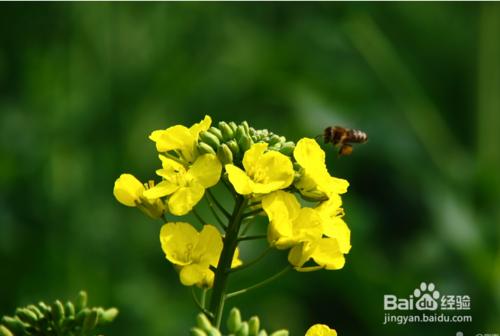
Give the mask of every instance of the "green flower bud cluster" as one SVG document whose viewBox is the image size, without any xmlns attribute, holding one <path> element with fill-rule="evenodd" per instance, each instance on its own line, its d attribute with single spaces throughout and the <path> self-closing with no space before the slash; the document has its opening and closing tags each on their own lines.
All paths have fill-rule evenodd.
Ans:
<svg viewBox="0 0 500 336">
<path fill-rule="evenodd" d="M 249 132 L 252 139 L 255 143 L 260 142 L 265 142 L 269 144 L 269 149 L 278 151 L 287 156 L 292 156 L 293 152 L 295 148 L 295 143 L 292 141 L 287 141 L 285 137 L 277 135 L 272 132 L 267 130 L 268 129 L 256 130 L 250 127 Z"/>
<path fill-rule="evenodd" d="M 60 300 L 56 300 L 50 305 L 40 301 L 37 305 L 32 304 L 22 308 L 17 308 L 13 317 L 9 316 L 3 316 L 0 322 L 0 336 L 6 336 L 39 335 L 50 336 L 54 335 L 81 336 L 87 335 L 98 326 L 112 322 L 118 314 L 117 308 L 104 309 L 101 307 L 87 307 L 87 293 L 81 290 L 75 302 L 67 301 L 63 304 Z"/>
<path fill-rule="evenodd" d="M 200 133 L 197 148 L 200 154 L 210 153 L 217 155 L 222 164 L 227 164 L 235 162 L 241 162 L 244 154 L 254 143 L 265 142 L 269 144 L 269 149 L 279 151 L 287 156 L 291 156 L 295 147 L 294 143 L 290 141 L 286 141 L 285 137 L 276 135 L 266 129 L 262 130 L 256 130 L 248 125 L 249 124 L 245 121 L 238 125 L 233 122 L 228 122 L 220 121 L 217 127 L 212 126 L 206 131 Z"/>
<path fill-rule="evenodd" d="M 242 320 L 240 311 L 236 308 L 233 308 L 230 312 L 227 321 L 228 336 L 289 336 L 289 331 L 282 329 L 269 334 L 264 329 L 260 329 L 260 321 L 257 316 L 253 316 L 247 321 Z M 200 313 L 197 317 L 197 326 L 191 329 L 191 336 L 222 336 L 221 331 L 214 327 L 204 313 Z"/>
</svg>

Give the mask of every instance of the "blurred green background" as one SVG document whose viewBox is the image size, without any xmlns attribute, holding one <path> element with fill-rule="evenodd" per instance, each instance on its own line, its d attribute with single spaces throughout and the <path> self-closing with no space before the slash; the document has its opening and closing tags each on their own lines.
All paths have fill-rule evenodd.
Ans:
<svg viewBox="0 0 500 336">
<path fill-rule="evenodd" d="M 80 288 L 88 290 L 92 304 L 117 306 L 122 314 L 104 333 L 108 335 L 185 335 L 197 312 L 188 292 L 161 251 L 158 236 L 161 223 L 149 220 L 136 210 L 123 207 L 112 196 L 113 181 L 123 172 L 131 172 L 143 180 L 151 178 L 159 164 L 153 143 L 147 139 L 150 131 L 176 124 L 190 125 L 209 113 L 214 120 L 246 120 L 256 128 L 268 128 L 293 140 L 319 134 L 325 126 L 337 124 L 361 129 L 369 133 L 370 143 L 357 147 L 351 157 L 337 159 L 334 150 L 328 150 L 331 173 L 349 179 L 351 186 L 344 199 L 347 223 L 351 226 L 353 247 L 343 270 L 290 274 L 267 287 L 232 300 L 227 306 L 240 306 L 245 317 L 258 313 L 267 329 L 288 327 L 294 335 L 302 335 L 308 326 L 318 322 L 327 323 L 346 335 L 453 335 L 460 330 L 467 335 L 500 332 L 500 178 L 500 5 L 493 3 L 99 3 L 19 4 L 0 4 L 0 315 L 13 313 L 16 306 L 43 300 L 74 297 Z M 409 295 L 421 281 L 434 282 L 442 293 L 471 295 L 473 323 L 384 325 L 383 294 Z M 287 262 L 283 253 L 274 253 L 254 271 L 243 272 L 229 284 L 233 290 L 260 280 Z M 246 243 L 241 252 L 243 260 L 251 260 L 263 246 Z"/>
</svg>

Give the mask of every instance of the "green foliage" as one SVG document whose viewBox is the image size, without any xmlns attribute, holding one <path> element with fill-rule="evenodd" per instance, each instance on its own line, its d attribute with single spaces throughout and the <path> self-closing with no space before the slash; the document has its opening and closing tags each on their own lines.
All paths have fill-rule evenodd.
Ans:
<svg viewBox="0 0 500 336">
<path fill-rule="evenodd" d="M 240 310 L 234 306 L 229 313 L 226 324 L 228 333 L 227 336 L 288 336 L 289 332 L 284 328 L 268 334 L 266 330 L 260 328 L 260 319 L 256 316 L 251 317 L 248 321 L 242 320 Z M 227 335 L 222 333 L 222 331 L 213 326 L 205 314 L 201 313 L 197 317 L 197 322 L 195 327 L 190 329 L 191 336 L 218 336 Z"/>
<path fill-rule="evenodd" d="M 118 311 L 116 308 L 105 309 L 101 307 L 91 307 L 87 306 L 87 293 L 81 290 L 75 302 L 68 301 L 64 304 L 59 300 L 55 300 L 50 306 L 41 301 L 36 305 L 31 304 L 25 307 L 16 309 L 14 316 L 3 316 L 1 320 L 0 329 L 0 336 L 27 336 L 31 335 L 48 336 L 80 336 L 93 335 L 97 327 L 110 323 L 116 318 Z"/>
</svg>

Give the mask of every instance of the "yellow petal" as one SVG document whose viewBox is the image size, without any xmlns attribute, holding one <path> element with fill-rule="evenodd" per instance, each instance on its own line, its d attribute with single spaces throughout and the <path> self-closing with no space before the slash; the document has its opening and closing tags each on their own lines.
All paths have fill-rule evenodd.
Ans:
<svg viewBox="0 0 500 336">
<path fill-rule="evenodd" d="M 211 154 L 205 154 L 198 157 L 192 166 L 190 167 L 189 172 L 204 188 L 208 188 L 214 186 L 219 181 L 221 174 L 222 166 L 219 160 L 215 155 Z"/>
<path fill-rule="evenodd" d="M 179 187 L 176 185 L 166 180 L 161 182 L 157 185 L 145 191 L 144 191 L 143 195 L 150 200 L 154 200 L 164 196 L 169 195 L 176 191 Z"/>
<path fill-rule="evenodd" d="M 123 174 L 115 181 L 113 193 L 116 199 L 121 203 L 127 206 L 131 207 L 135 207 L 137 201 L 138 203 L 144 191 L 144 185 L 131 174 Z"/>
<path fill-rule="evenodd" d="M 152 132 L 149 138 L 156 143 L 157 150 L 160 152 L 164 152 L 172 150 L 179 150 L 184 149 L 189 147 L 193 147 L 196 140 L 191 133 L 188 128 L 182 125 L 176 125 L 163 130 L 159 130 Z"/>
<path fill-rule="evenodd" d="M 304 242 L 304 243 L 297 245 L 293 246 L 290 250 L 288 256 L 288 260 L 290 264 L 296 267 L 301 267 L 309 260 L 311 256 L 314 251 L 315 246 L 308 242 Z"/>
<path fill-rule="evenodd" d="M 222 237 L 219 231 L 214 226 L 210 225 L 204 225 L 199 237 L 198 243 L 195 247 L 193 251 L 193 256 L 204 263 L 209 264 L 216 267 L 223 247 Z"/>
<path fill-rule="evenodd" d="M 228 174 L 229 181 L 233 186 L 238 194 L 245 195 L 252 193 L 252 181 L 244 171 L 232 164 L 225 165 L 225 169 Z"/>
<path fill-rule="evenodd" d="M 212 271 L 209 269 L 208 264 L 202 265 L 204 264 L 191 264 L 193 265 L 188 265 L 182 268 L 180 272 L 180 280 L 183 285 L 188 286 L 197 285 L 201 287 L 211 287 L 212 285 L 214 276 Z"/>
<path fill-rule="evenodd" d="M 239 257 L 239 250 L 237 247 L 234 254 L 231 266 L 233 268 L 239 266 L 243 264 L 242 260 Z"/>
<path fill-rule="evenodd" d="M 177 173 L 183 174 L 187 172 L 184 166 L 178 162 L 163 155 L 159 155 L 159 157 L 162 163 L 162 167 L 165 175 L 167 175 Z"/>
<path fill-rule="evenodd" d="M 169 223 L 163 225 L 160 232 L 160 240 L 162 249 L 166 255 L 167 259 L 174 264 L 182 266 L 192 263 L 192 250 L 197 243 L 199 238 L 199 234 L 194 227 L 188 223 L 182 222 L 175 222 Z"/>
<path fill-rule="evenodd" d="M 256 163 L 257 163 L 264 153 L 268 146 L 268 144 L 266 143 L 256 143 L 251 146 L 251 148 L 246 151 L 242 162 L 245 170 L 248 175 L 252 176 L 254 173 L 254 167 Z"/>
<path fill-rule="evenodd" d="M 325 160 L 325 154 L 319 145 L 314 139 L 307 138 L 303 138 L 298 141 L 293 153 L 294 157 L 299 164 L 303 167 L 307 169 L 312 169 L 317 168 L 321 169 L 324 164 Z"/>
<path fill-rule="evenodd" d="M 199 183 L 194 183 L 187 187 L 181 187 L 172 194 L 168 201 L 169 211 L 174 215 L 181 216 L 187 214 L 199 201 L 203 197 L 205 189 Z"/>
<path fill-rule="evenodd" d="M 255 182 L 254 193 L 267 193 L 288 187 L 293 181 L 294 175 L 293 165 L 290 159 L 286 156 L 276 151 L 268 151 L 261 156 L 258 161 L 254 163 L 254 175 L 249 174 L 254 182 Z"/>
<path fill-rule="evenodd" d="M 305 336 L 337 336 L 337 332 L 333 329 L 330 329 L 327 325 L 321 324 L 315 324 L 307 330 Z"/>
<path fill-rule="evenodd" d="M 339 248 L 339 243 L 338 245 L 337 239 L 331 238 L 324 238 L 317 242 L 318 243 L 315 250 L 311 257 L 317 264 L 324 267 L 328 270 L 332 270 L 339 269 L 343 267 L 345 263 L 345 259 Z"/>
<path fill-rule="evenodd" d="M 204 119 L 198 123 L 195 124 L 190 127 L 190 132 L 197 142 L 199 134 L 200 133 L 209 129 L 211 125 L 212 121 L 210 116 L 206 115 L 205 115 Z"/>
</svg>

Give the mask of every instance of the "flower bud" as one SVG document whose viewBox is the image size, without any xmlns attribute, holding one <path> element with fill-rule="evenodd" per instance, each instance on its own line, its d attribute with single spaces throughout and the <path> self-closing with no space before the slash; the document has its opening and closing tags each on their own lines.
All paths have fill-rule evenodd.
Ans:
<svg viewBox="0 0 500 336">
<path fill-rule="evenodd" d="M 295 144 L 293 142 L 289 141 L 282 144 L 282 147 L 278 150 L 283 154 L 289 156 L 291 156 L 292 155 L 295 148 Z"/>
<path fill-rule="evenodd" d="M 110 323 L 115 319 L 119 312 L 118 309 L 114 308 L 110 308 L 106 310 L 105 310 L 101 308 L 99 311 L 99 316 L 98 320 L 103 322 L 106 323 Z"/>
<path fill-rule="evenodd" d="M 201 154 L 214 154 L 215 156 L 216 152 L 215 151 L 211 146 L 204 142 L 199 142 L 197 145 L 198 152 Z"/>
<path fill-rule="evenodd" d="M 234 132 L 236 132 L 237 128 L 237 124 L 235 122 L 231 121 L 230 123 L 229 121 L 229 125 L 233 131 Z"/>
<path fill-rule="evenodd" d="M 280 136 L 279 136 L 275 134 L 273 134 L 269 139 L 268 143 L 270 144 L 268 145 L 274 145 L 280 142 L 281 142 Z"/>
<path fill-rule="evenodd" d="M 236 336 L 248 336 L 249 334 L 249 327 L 248 322 L 244 321 L 241 325 L 239 329 L 236 333 Z"/>
<path fill-rule="evenodd" d="M 238 145 L 240 149 L 240 151 L 244 152 L 248 150 L 252 145 L 253 143 L 250 137 L 251 136 L 246 135 L 244 136 L 242 136 L 238 142 Z"/>
<path fill-rule="evenodd" d="M 58 323 L 62 322 L 64 319 L 65 314 L 63 304 L 58 300 L 56 300 L 51 306 L 52 315 L 53 315 L 55 321 Z"/>
<path fill-rule="evenodd" d="M 18 318 L 8 317 L 10 316 L 4 316 L 1 321 L 2 324 L 6 326 L 12 333 L 22 335 L 24 334 L 27 328 L 29 328 L 29 324 L 27 324 L 23 322 Z"/>
<path fill-rule="evenodd" d="M 217 149 L 217 148 L 220 144 L 218 137 L 211 133 L 206 131 L 202 132 L 201 132 L 199 136 L 201 141 L 206 143 L 207 144 L 215 150 Z"/>
<path fill-rule="evenodd" d="M 80 291 L 77 298 L 75 308 L 76 311 L 78 312 L 85 308 L 86 308 L 88 299 L 87 294 L 85 291 Z"/>
<path fill-rule="evenodd" d="M 207 333 L 204 331 L 196 327 L 194 327 L 190 329 L 190 335 L 193 336 L 207 336 Z"/>
<path fill-rule="evenodd" d="M 289 331 L 284 329 L 283 329 L 281 330 L 279 330 L 274 332 L 269 336 L 289 336 Z"/>
<path fill-rule="evenodd" d="M 261 330 L 258 334 L 258 336 L 268 336 L 267 332 L 265 330 Z"/>
<path fill-rule="evenodd" d="M 38 319 L 42 319 L 44 316 L 44 314 L 40 311 L 42 310 L 38 309 L 35 305 L 30 305 L 26 308 L 28 309 L 34 313 L 36 314 L 34 315 L 36 315 Z"/>
<path fill-rule="evenodd" d="M 247 121 L 243 121 L 241 124 L 244 128 L 245 130 L 245 132 L 248 136 L 250 133 L 250 129 Z"/>
<path fill-rule="evenodd" d="M 64 309 L 65 307 L 65 313 L 68 318 L 74 318 L 75 316 L 75 308 L 72 302 L 68 301 L 65 304 Z"/>
<path fill-rule="evenodd" d="M 77 324 L 81 324 L 85 319 L 91 312 L 92 311 L 88 308 L 84 308 L 81 310 L 76 314 L 75 321 Z"/>
<path fill-rule="evenodd" d="M 212 324 L 204 313 L 201 313 L 197 315 L 196 322 L 198 327 L 208 332 L 211 328 L 212 330 Z"/>
<path fill-rule="evenodd" d="M 208 336 L 222 336 L 220 332 L 217 328 L 213 327 L 207 332 Z"/>
<path fill-rule="evenodd" d="M 232 152 L 228 146 L 229 145 L 223 144 L 217 148 L 217 156 L 223 165 L 232 163 L 233 161 L 233 156 Z"/>
<path fill-rule="evenodd" d="M 251 317 L 248 323 L 249 329 L 249 336 L 258 336 L 260 327 L 260 321 L 258 317 L 256 316 L 252 316 L 254 317 Z"/>
<path fill-rule="evenodd" d="M 229 314 L 227 322 L 227 327 L 229 331 L 229 332 L 233 333 L 237 332 L 240 328 L 242 323 L 241 319 L 241 315 L 240 311 L 236 308 L 232 308 Z"/>
<path fill-rule="evenodd" d="M 48 305 L 41 301 L 38 303 L 38 307 L 41 312 L 45 315 L 46 314 L 50 314 L 51 310 L 51 309 Z"/>
<path fill-rule="evenodd" d="M 245 130 L 245 128 L 241 125 L 239 125 L 236 130 L 235 134 L 235 138 L 238 142 L 246 135 Z"/>
<path fill-rule="evenodd" d="M 223 141 L 223 136 L 221 130 L 218 130 L 220 129 L 214 127 L 210 127 L 208 131 L 209 132 L 214 135 L 220 140 L 218 141 Z"/>
<path fill-rule="evenodd" d="M 24 308 L 17 308 L 16 310 L 16 314 L 17 316 L 20 320 L 29 324 L 36 324 L 36 323 L 38 319 L 35 313 L 28 309 Z"/>
<path fill-rule="evenodd" d="M 219 123 L 219 128 L 222 134 L 223 139 L 224 141 L 228 141 L 234 138 L 234 132 L 232 128 L 226 122 L 222 121 L 220 122 Z"/>
<path fill-rule="evenodd" d="M 96 327 L 99 318 L 97 309 L 92 309 L 88 315 L 86 316 L 85 317 L 82 328 L 83 331 L 86 332 L 91 330 Z"/>
<path fill-rule="evenodd" d="M 11 331 L 4 326 L 2 325 L 0 325 L 0 336 L 14 336 Z"/>
<path fill-rule="evenodd" d="M 232 139 L 226 143 L 227 145 L 230 149 L 233 155 L 233 157 L 235 157 L 239 154 L 240 150 L 238 144 L 236 140 Z"/>
</svg>

